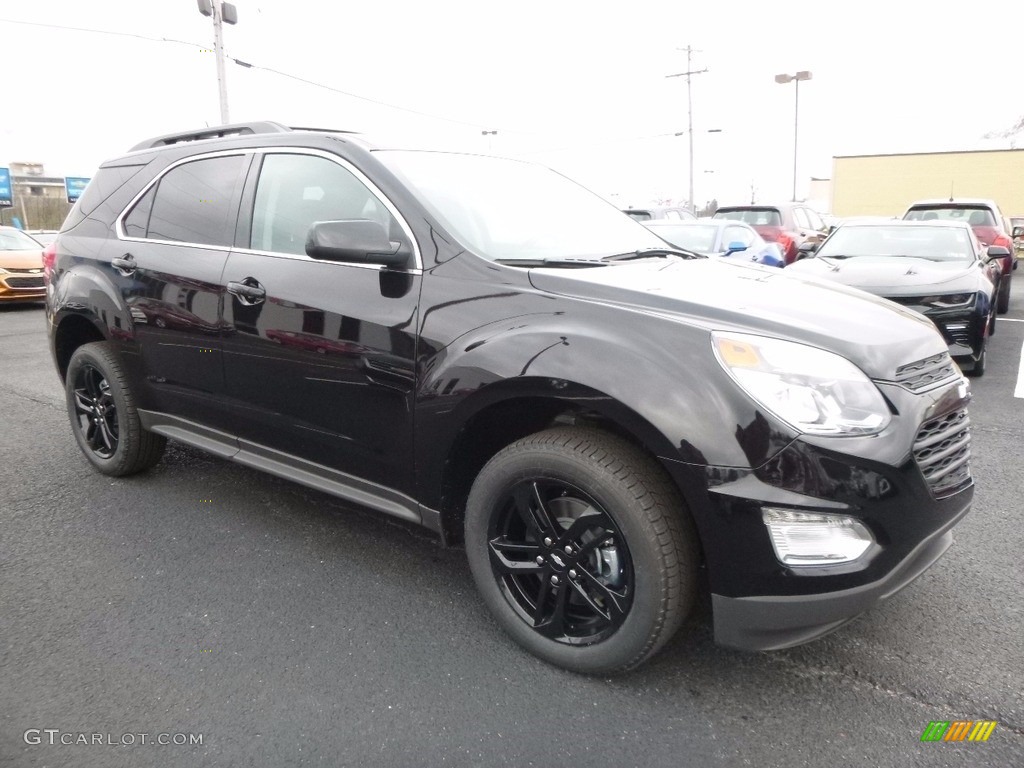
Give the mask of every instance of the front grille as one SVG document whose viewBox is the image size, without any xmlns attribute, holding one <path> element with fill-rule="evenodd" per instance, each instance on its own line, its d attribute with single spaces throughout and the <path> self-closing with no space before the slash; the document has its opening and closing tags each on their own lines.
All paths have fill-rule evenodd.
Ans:
<svg viewBox="0 0 1024 768">
<path fill-rule="evenodd" d="M 914 457 L 933 495 L 938 498 L 951 495 L 970 484 L 971 478 L 969 462 L 970 458 L 970 420 L 965 408 L 925 422 L 919 430 L 913 449 Z"/>
<path fill-rule="evenodd" d="M 948 353 L 945 351 L 936 355 L 901 366 L 896 369 L 895 382 L 915 393 L 923 391 L 939 383 L 958 375 L 957 371 Z"/>
<path fill-rule="evenodd" d="M 24 277 L 13 276 L 6 278 L 5 283 L 11 288 L 40 288 L 44 287 L 44 280 L 42 276 Z"/>
<path fill-rule="evenodd" d="M 42 276 L 32 277 L 23 277 L 13 276 L 6 279 L 7 285 L 12 288 L 40 288 L 44 287 L 44 280 Z"/>
<path fill-rule="evenodd" d="M 42 273 L 42 267 L 34 268 L 22 268 L 4 267 L 5 271 L 10 273 L 33 274 Z"/>
</svg>

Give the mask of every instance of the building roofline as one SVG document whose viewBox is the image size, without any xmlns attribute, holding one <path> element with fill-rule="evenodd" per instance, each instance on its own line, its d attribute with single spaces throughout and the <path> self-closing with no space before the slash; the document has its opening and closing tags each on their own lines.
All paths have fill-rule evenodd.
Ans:
<svg viewBox="0 0 1024 768">
<path fill-rule="evenodd" d="M 877 153 L 846 155 L 834 155 L 833 160 L 840 159 L 878 157 L 894 157 L 917 156 L 958 154 L 973 154 L 1007 152 L 1020 152 L 1024 153 L 1024 148 L 1003 148 L 1001 149 L 959 150 L 955 150 L 924 152 L 886 153 Z"/>
</svg>

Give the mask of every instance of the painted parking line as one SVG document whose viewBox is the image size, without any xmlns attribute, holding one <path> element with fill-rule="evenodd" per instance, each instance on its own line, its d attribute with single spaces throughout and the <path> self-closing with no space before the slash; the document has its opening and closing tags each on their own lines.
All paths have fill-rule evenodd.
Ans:
<svg viewBox="0 0 1024 768">
<path fill-rule="evenodd" d="M 1024 344 L 1022 344 L 1020 361 L 1016 386 L 1014 393 L 1014 397 L 1019 398 L 1024 398 Z"/>
</svg>

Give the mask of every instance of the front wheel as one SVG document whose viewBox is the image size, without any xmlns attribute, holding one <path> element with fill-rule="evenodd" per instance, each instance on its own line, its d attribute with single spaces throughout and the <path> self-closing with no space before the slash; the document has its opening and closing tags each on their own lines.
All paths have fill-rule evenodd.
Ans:
<svg viewBox="0 0 1024 768">
<path fill-rule="evenodd" d="M 1005 314 L 1009 311 L 1010 297 L 1010 292 L 1012 281 L 1012 276 L 1009 272 L 1001 278 L 997 296 L 997 310 L 998 314 Z"/>
<path fill-rule="evenodd" d="M 476 478 L 467 503 L 465 530 L 467 556 L 477 587 L 496 620 L 527 650 L 548 662 L 573 671 L 594 674 L 622 673 L 642 663 L 664 645 L 687 616 L 695 599 L 698 550 L 694 527 L 674 486 L 660 468 L 636 447 L 614 436 L 591 429 L 568 427 L 543 431 L 508 446 L 491 459 Z"/>
<path fill-rule="evenodd" d="M 76 440 L 87 459 L 102 473 L 113 476 L 126 476 L 150 468 L 159 461 L 165 448 L 167 438 L 145 431 L 142 427 L 136 407 L 133 389 L 113 347 L 108 341 L 84 344 L 76 350 L 70 360 L 65 380 L 67 411 Z"/>
</svg>

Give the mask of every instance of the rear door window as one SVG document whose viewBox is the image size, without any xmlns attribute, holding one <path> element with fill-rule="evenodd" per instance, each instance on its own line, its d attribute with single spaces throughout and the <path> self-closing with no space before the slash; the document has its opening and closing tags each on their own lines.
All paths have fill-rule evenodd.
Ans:
<svg viewBox="0 0 1024 768">
<path fill-rule="evenodd" d="M 185 163 L 170 170 L 159 181 L 153 200 L 145 237 L 149 239 L 218 246 L 231 246 L 233 238 L 237 204 L 236 194 L 241 178 L 245 158 L 242 154 L 206 158 Z M 137 226 L 142 217 L 134 208 L 126 220 Z M 144 207 L 147 201 L 144 196 L 135 207 Z"/>
</svg>

